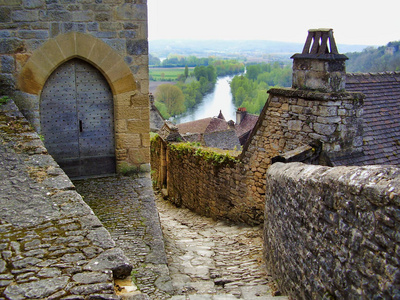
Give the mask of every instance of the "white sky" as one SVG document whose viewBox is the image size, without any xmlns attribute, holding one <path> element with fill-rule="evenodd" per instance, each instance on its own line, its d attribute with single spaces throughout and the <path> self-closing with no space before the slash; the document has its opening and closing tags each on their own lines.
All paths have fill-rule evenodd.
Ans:
<svg viewBox="0 0 400 300">
<path fill-rule="evenodd" d="M 304 43 L 307 36 L 308 29 L 323 28 L 333 28 L 336 44 L 385 45 L 389 42 L 400 40 L 400 0 L 382 0 L 378 1 L 368 0 L 269 0 L 148 0 L 149 40 L 161 39 L 232 40 L 264 40 L 283 41 Z"/>
</svg>

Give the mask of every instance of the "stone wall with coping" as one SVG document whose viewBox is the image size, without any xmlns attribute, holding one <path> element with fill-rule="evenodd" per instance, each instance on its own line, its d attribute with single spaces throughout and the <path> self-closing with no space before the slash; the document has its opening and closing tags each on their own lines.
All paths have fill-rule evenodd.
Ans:
<svg viewBox="0 0 400 300">
<path fill-rule="evenodd" d="M 400 168 L 384 166 L 350 167 L 328 167 L 307 165 L 299 163 L 275 163 L 267 171 L 267 190 L 265 208 L 264 239 L 267 268 L 279 285 L 281 290 L 294 298 L 311 299 L 333 298 L 342 299 L 354 299 L 395 298 L 400 295 L 399 283 L 400 277 L 400 241 L 399 237 L 400 223 Z"/>
<path fill-rule="evenodd" d="M 0 6 L 0 94 L 10 95 L 26 117 L 40 133 L 40 93 L 47 79 L 54 70 L 65 61 L 77 57 L 89 62 L 99 69 L 108 81 L 114 96 L 115 110 L 116 154 L 118 163 L 125 162 L 139 166 L 148 164 L 150 160 L 149 147 L 148 60 L 147 23 L 147 0 L 130 1 L 120 0 L 76 0 L 72 1 L 52 0 L 1 0 Z"/>
<path fill-rule="evenodd" d="M 245 223 L 253 225 L 259 224 L 262 217 L 262 212 L 252 203 L 248 201 L 244 196 L 247 188 L 244 181 L 243 166 L 239 161 L 219 162 L 213 159 L 208 159 L 204 156 L 200 155 L 197 147 L 191 147 L 186 145 L 180 149 L 179 144 L 171 144 L 167 144 L 160 137 L 152 140 L 152 150 L 151 150 L 153 177 L 155 186 L 161 189 L 165 188 L 169 200 L 178 206 L 184 206 L 199 214 L 217 219 L 227 219 L 237 223 Z M 163 180 L 162 172 L 166 172 Z M 165 163 L 168 165 L 163 169 Z M 164 154 L 159 152 L 164 150 Z M 162 161 L 167 158 L 167 162 Z M 178 149 L 174 149 L 176 145 Z"/>
</svg>

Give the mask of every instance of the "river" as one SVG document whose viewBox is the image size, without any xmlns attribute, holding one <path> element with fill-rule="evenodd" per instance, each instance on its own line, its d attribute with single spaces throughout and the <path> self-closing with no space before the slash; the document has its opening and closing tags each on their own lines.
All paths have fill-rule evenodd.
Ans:
<svg viewBox="0 0 400 300">
<path fill-rule="evenodd" d="M 221 109 L 221 111 L 227 121 L 236 119 L 235 115 L 236 111 L 233 101 L 229 83 L 232 80 L 233 76 L 226 76 L 222 77 L 218 77 L 214 90 L 203 98 L 202 102 L 198 104 L 194 107 L 188 110 L 183 114 L 175 118 L 173 122 L 177 124 L 188 122 L 205 118 L 209 117 L 218 116 Z"/>
</svg>

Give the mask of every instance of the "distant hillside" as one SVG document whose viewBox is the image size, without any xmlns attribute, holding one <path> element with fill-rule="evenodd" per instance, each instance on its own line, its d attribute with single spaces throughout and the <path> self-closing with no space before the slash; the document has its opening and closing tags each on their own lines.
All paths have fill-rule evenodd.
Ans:
<svg viewBox="0 0 400 300">
<path fill-rule="evenodd" d="M 349 59 L 346 63 L 347 72 L 373 72 L 396 71 L 400 71 L 400 41 L 395 42 L 389 42 L 386 46 L 382 46 L 377 48 L 371 47 L 366 48 L 362 52 L 346 53 Z"/>
<path fill-rule="evenodd" d="M 234 57 L 236 58 L 241 57 L 250 60 L 257 58 L 261 60 L 289 59 L 291 55 L 302 51 L 304 43 L 296 43 L 269 41 L 252 40 L 248 41 L 243 40 L 239 41 L 211 40 L 149 40 L 149 49 L 151 54 L 160 58 L 166 58 L 169 54 L 192 55 L 199 57 L 217 56 L 230 58 Z M 366 45 L 339 45 L 338 46 L 340 53 L 360 51 L 369 46 Z"/>
</svg>

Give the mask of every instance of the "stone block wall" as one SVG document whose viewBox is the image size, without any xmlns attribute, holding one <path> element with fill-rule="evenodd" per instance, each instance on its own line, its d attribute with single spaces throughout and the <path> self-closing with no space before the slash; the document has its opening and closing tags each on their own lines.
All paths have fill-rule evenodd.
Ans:
<svg viewBox="0 0 400 300">
<path fill-rule="evenodd" d="M 268 269 L 279 284 L 281 290 L 296 299 L 326 299 L 330 298 L 343 299 L 393 299 L 400 297 L 400 241 L 398 233 L 400 229 L 400 169 L 396 167 L 371 166 L 365 167 L 338 167 L 334 168 L 293 163 L 288 164 L 276 163 L 269 168 L 267 175 L 267 186 L 264 231 L 265 255 Z"/>
<path fill-rule="evenodd" d="M 165 177 L 161 170 L 163 163 L 165 166 L 166 162 L 166 157 L 165 157 L 163 144 L 165 144 L 162 139 L 157 136 L 151 139 L 151 149 L 150 153 L 151 159 L 151 172 L 152 176 L 153 184 L 155 187 L 160 189 L 164 187 L 164 185 Z"/>
<path fill-rule="evenodd" d="M 100 70 L 108 82 L 113 93 L 115 108 L 114 118 L 117 162 L 127 162 L 138 166 L 148 164 L 150 160 L 149 147 L 148 59 L 147 24 L 147 0 L 130 1 L 122 0 L 75 0 L 71 1 L 55 0 L 2 0 L 0 4 L 0 94 L 11 96 L 27 119 L 32 123 L 36 130 L 40 133 L 40 94 L 47 79 L 54 70 L 64 62 L 73 58 L 80 58 L 90 63 Z"/>
<path fill-rule="evenodd" d="M 156 186 L 163 189 L 163 184 L 167 191 L 169 200 L 177 205 L 186 207 L 200 214 L 217 219 L 228 219 L 235 222 L 255 225 L 260 223 L 262 219 L 262 210 L 244 196 L 246 192 L 247 188 L 244 181 L 244 169 L 242 164 L 238 161 L 231 160 L 223 162 L 217 162 L 223 159 L 207 158 L 207 154 L 201 154 L 197 148 L 188 146 L 181 146 L 174 147 L 174 144 L 165 145 L 166 149 L 165 156 L 168 165 L 166 169 L 164 182 L 161 175 L 163 162 L 161 158 L 160 152 L 164 145 L 160 137 L 152 141 L 151 151 L 153 176 Z"/>
<path fill-rule="evenodd" d="M 342 55 L 337 54 L 333 56 L 336 58 L 324 59 L 320 57 L 324 55 L 306 57 L 309 55 L 295 54 L 293 57 L 293 66 L 292 87 L 300 89 L 317 90 L 321 92 L 337 92 L 345 90 L 345 81 L 346 75 L 345 60 Z"/>
<path fill-rule="evenodd" d="M 281 88 L 269 90 L 269 98 L 261 114 L 254 130 L 240 157 L 247 169 L 246 182 L 248 189 L 247 197 L 260 204 L 264 202 L 266 186 L 265 175 L 271 163 L 272 158 L 302 146 L 322 142 L 322 151 L 328 153 L 330 157 L 340 156 L 346 153 L 358 152 L 362 150 L 363 129 L 362 124 L 362 115 L 363 95 L 356 93 L 324 93 Z"/>
</svg>

